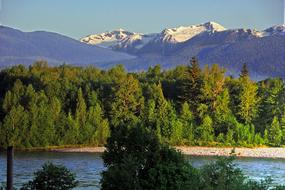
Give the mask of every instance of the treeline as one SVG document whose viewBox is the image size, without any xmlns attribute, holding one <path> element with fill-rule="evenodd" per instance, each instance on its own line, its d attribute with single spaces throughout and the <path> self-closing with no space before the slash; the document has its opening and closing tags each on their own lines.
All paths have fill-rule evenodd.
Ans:
<svg viewBox="0 0 285 190">
<path fill-rule="evenodd" d="M 245 64 L 239 77 L 235 78 L 225 75 L 225 70 L 217 65 L 205 66 L 202 70 L 194 57 L 187 66 L 179 66 L 170 70 L 162 71 L 159 65 L 152 68 L 145 72 L 127 73 L 121 64 L 107 71 L 91 67 L 82 68 L 65 65 L 54 67 L 49 67 L 46 62 L 41 61 L 27 68 L 21 65 L 2 70 L 0 74 L 0 120 L 0 147 L 11 145 L 18 147 L 44 147 L 54 145 L 101 145 L 105 144 L 111 128 L 121 125 L 134 126 L 138 124 L 155 133 L 161 142 L 165 142 L 175 145 L 210 145 L 253 146 L 264 145 L 279 146 L 285 143 L 285 89 L 282 79 L 268 79 L 258 82 L 251 80 Z"/>
</svg>

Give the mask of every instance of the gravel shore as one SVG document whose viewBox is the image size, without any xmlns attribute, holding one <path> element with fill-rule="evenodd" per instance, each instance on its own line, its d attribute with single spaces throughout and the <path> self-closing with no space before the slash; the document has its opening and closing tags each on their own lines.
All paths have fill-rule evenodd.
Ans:
<svg viewBox="0 0 285 190">
<path fill-rule="evenodd" d="M 82 147 L 78 148 L 58 148 L 52 149 L 49 151 L 56 152 L 76 152 L 81 153 L 79 152 L 94 153 L 103 153 L 105 149 L 105 147 Z"/>
<path fill-rule="evenodd" d="M 272 148 L 274 147 L 266 148 L 232 148 L 208 147 L 178 147 L 176 148 L 182 152 L 182 153 L 187 155 L 202 156 L 227 156 L 234 155 L 238 157 L 244 157 L 263 158 L 285 158 L 285 148 Z"/>
<path fill-rule="evenodd" d="M 230 156 L 232 153 L 238 157 L 245 157 L 264 158 L 285 158 L 285 148 L 272 148 L 274 147 L 266 148 L 233 148 L 229 147 L 225 148 L 221 147 L 176 147 L 176 149 L 180 151 L 184 154 L 186 155 L 201 156 Z M 59 152 L 90 152 L 101 153 L 106 149 L 103 147 L 84 147 L 82 148 L 73 148 L 53 149 L 50 151 Z"/>
</svg>

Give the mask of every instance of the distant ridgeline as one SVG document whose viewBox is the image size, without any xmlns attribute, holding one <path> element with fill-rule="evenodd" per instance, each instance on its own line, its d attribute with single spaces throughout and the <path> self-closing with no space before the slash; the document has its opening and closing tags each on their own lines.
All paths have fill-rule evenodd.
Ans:
<svg viewBox="0 0 285 190">
<path fill-rule="evenodd" d="M 21 65 L 2 70 L 0 74 L 0 99 L 1 105 L 0 146 L 13 145 L 20 148 L 27 147 L 44 147 L 58 145 L 101 145 L 105 144 L 111 128 L 123 124 L 130 127 L 138 124 L 152 131 L 159 137 L 160 141 L 175 145 L 212 145 L 257 146 L 262 145 L 279 146 L 285 143 L 285 90 L 283 81 L 278 78 L 265 80 L 257 82 L 251 80 L 245 64 L 238 78 L 233 78 L 225 75 L 225 70 L 216 65 L 200 69 L 198 62 L 194 57 L 190 64 L 165 71 L 162 71 L 159 65 L 148 69 L 147 72 L 127 73 L 121 65 L 116 66 L 106 71 L 91 67 L 82 68 L 63 65 L 56 67 L 49 67 L 46 62 L 38 62 L 27 68 Z"/>
<path fill-rule="evenodd" d="M 148 34 L 135 33 L 121 29 L 103 33 L 90 35 L 82 38 L 79 41 L 63 35 L 46 31 L 25 32 L 15 29 L 0 25 L 0 68 L 6 68 L 20 63 L 27 66 L 32 64 L 38 60 L 46 60 L 51 65 L 58 66 L 63 63 L 67 63 L 71 65 L 84 67 L 91 65 L 103 69 L 110 69 L 119 63 L 124 65 L 127 71 L 147 71 L 149 67 L 153 67 L 159 63 L 162 69 L 166 69 L 173 68 L 182 64 L 187 65 L 190 58 L 194 56 L 198 58 L 201 66 L 210 65 L 216 62 L 220 66 L 227 69 L 227 74 L 237 77 L 244 63 L 247 63 L 252 79 L 258 80 L 262 80 L 269 77 L 280 77 L 285 79 L 285 25 L 278 25 L 259 31 L 252 29 L 227 29 L 215 22 L 208 22 L 202 24 L 172 28 L 168 28 L 158 33 Z"/>
</svg>

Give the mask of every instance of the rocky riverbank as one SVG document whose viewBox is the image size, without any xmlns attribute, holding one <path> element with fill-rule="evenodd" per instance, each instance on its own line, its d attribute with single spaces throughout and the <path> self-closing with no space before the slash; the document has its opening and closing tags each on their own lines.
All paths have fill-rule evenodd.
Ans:
<svg viewBox="0 0 285 190">
<path fill-rule="evenodd" d="M 285 158 L 285 148 L 275 148 L 271 147 L 267 148 L 239 148 L 225 147 L 227 148 L 221 147 L 200 147 L 194 146 L 196 147 L 176 147 L 176 149 L 180 151 L 184 154 L 186 155 L 201 156 L 226 156 L 235 155 L 238 157 L 246 157 L 265 158 Z M 51 149 L 51 151 L 58 152 L 90 152 L 101 153 L 106 149 L 103 147 L 83 147 L 81 148 L 59 148 Z"/>
<path fill-rule="evenodd" d="M 176 148 L 182 152 L 182 153 L 187 155 L 202 156 L 227 156 L 234 155 L 238 157 L 244 157 L 263 158 L 285 158 L 285 148 L 277 148 L 273 147 L 267 148 L 234 148 L 230 147 L 226 148 L 214 147 L 178 147 Z"/>
</svg>

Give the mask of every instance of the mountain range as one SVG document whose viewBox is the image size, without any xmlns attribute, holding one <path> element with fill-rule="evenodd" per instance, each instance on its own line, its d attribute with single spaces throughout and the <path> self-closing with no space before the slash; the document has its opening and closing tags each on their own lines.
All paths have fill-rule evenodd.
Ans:
<svg viewBox="0 0 285 190">
<path fill-rule="evenodd" d="M 59 34 L 41 31 L 42 32 L 25 32 L 2 26 L 0 28 L 0 66 L 4 67 L 8 65 L 21 63 L 26 64 L 30 64 L 37 59 L 44 59 L 53 64 L 60 64 L 64 62 L 76 65 L 94 65 L 103 69 L 108 68 L 116 64 L 123 64 L 128 70 L 132 71 L 145 70 L 149 67 L 160 63 L 163 69 L 171 68 L 181 64 L 187 64 L 192 56 L 196 56 L 202 66 L 216 63 L 226 68 L 229 74 L 237 76 L 243 64 L 247 63 L 252 76 L 256 79 L 260 79 L 266 77 L 280 77 L 285 78 L 285 25 L 277 25 L 261 31 L 253 29 L 227 29 L 218 23 L 212 22 L 208 22 L 202 24 L 165 29 L 158 33 L 146 34 L 132 32 L 121 29 L 103 33 L 89 35 L 78 40 L 73 39 Z"/>
<path fill-rule="evenodd" d="M 124 51 L 128 53 L 135 54 L 155 53 L 159 53 L 159 52 L 163 55 L 167 54 L 167 49 L 171 50 L 175 45 L 182 43 L 200 34 L 205 33 L 212 33 L 226 30 L 224 27 L 216 23 L 212 22 L 207 23 L 198 25 L 187 26 L 187 27 L 182 26 L 177 28 L 173 28 L 165 29 L 160 33 L 148 34 L 144 34 L 131 32 L 120 29 L 100 34 L 89 35 L 79 40 L 85 43 L 95 45 L 120 51 Z"/>
</svg>

